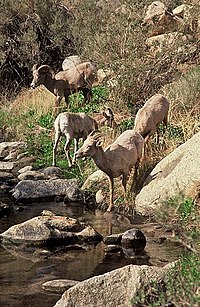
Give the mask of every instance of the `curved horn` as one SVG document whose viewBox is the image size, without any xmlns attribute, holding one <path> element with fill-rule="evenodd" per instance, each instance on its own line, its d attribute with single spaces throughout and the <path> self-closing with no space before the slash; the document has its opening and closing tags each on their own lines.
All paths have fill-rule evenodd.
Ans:
<svg viewBox="0 0 200 307">
<path fill-rule="evenodd" d="M 96 129 L 92 131 L 89 135 L 89 136 L 93 136 L 98 133 L 98 134 L 102 134 L 102 132 L 100 130 Z"/>
<path fill-rule="evenodd" d="M 52 76 L 54 74 L 53 69 L 48 65 L 42 65 L 38 68 L 38 72 L 43 73 L 50 73 Z"/>
</svg>

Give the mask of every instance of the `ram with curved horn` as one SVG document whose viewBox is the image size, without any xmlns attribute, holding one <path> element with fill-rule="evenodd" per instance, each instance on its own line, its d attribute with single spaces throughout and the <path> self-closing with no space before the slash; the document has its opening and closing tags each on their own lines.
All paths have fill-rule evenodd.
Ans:
<svg viewBox="0 0 200 307">
<path fill-rule="evenodd" d="M 65 98 L 66 105 L 68 109 L 68 99 L 69 95 L 79 91 L 83 92 L 84 99 L 83 104 L 86 102 L 91 100 L 92 96 L 92 85 L 96 78 L 95 71 L 95 67 L 89 62 L 79 64 L 73 68 L 66 71 L 59 71 L 54 77 L 54 72 L 49 65 L 44 65 L 40 66 L 34 65 L 33 68 L 33 79 L 31 83 L 31 87 L 34 88 L 42 84 L 52 93 L 56 96 L 55 105 L 55 112 L 57 112 L 60 103 L 63 97 Z"/>
</svg>

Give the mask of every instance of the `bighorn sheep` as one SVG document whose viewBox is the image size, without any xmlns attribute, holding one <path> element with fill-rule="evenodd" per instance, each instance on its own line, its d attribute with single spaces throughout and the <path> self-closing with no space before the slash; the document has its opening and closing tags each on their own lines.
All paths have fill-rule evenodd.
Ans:
<svg viewBox="0 0 200 307">
<path fill-rule="evenodd" d="M 76 155 L 77 159 L 91 156 L 94 160 L 97 166 L 104 172 L 108 175 L 109 182 L 110 186 L 110 203 L 107 211 L 111 211 L 113 206 L 114 180 L 114 178 L 118 177 L 122 174 L 122 184 L 124 189 L 124 193 L 126 193 L 126 186 L 129 174 L 132 168 L 135 167 L 134 177 L 135 179 L 144 144 L 144 140 L 142 136 L 137 132 L 132 130 L 126 130 L 110 145 L 103 151 L 102 144 L 102 134 L 98 131 L 94 131 L 89 134 L 87 138 L 84 142 L 82 147 L 77 151 Z"/>
<path fill-rule="evenodd" d="M 167 98 L 160 94 L 155 94 L 148 100 L 146 102 L 142 108 L 138 110 L 138 111 L 135 118 L 134 130 L 139 132 L 143 137 L 146 145 L 148 141 L 151 136 L 156 132 L 157 132 L 157 145 L 159 142 L 159 124 L 163 122 L 164 126 L 167 127 L 168 117 L 169 106 L 169 102 Z"/>
<path fill-rule="evenodd" d="M 43 65 L 37 68 L 37 64 L 33 66 L 33 79 L 31 83 L 31 87 L 34 88 L 42 84 L 51 92 L 56 96 L 55 105 L 55 111 L 57 111 L 59 104 L 64 96 L 66 104 L 68 108 L 68 98 L 71 94 L 79 91 L 83 91 L 84 98 L 83 105 L 86 101 L 90 101 L 92 97 L 92 85 L 96 77 L 95 72 L 95 68 L 90 62 L 86 62 L 77 65 L 75 67 L 65 71 L 61 71 L 57 73 L 54 78 L 54 73 L 50 66 L 46 65 Z"/>
<path fill-rule="evenodd" d="M 88 134 L 93 130 L 98 128 L 98 124 L 97 123 L 93 118 L 89 116 L 84 113 L 77 113 L 63 112 L 58 115 L 54 123 L 55 133 L 55 140 L 53 150 L 53 161 L 52 165 L 55 166 L 56 164 L 56 156 L 57 148 L 61 135 L 65 135 L 66 137 L 66 143 L 64 148 L 67 158 L 69 166 L 70 168 L 72 164 L 73 163 L 74 163 L 76 159 L 76 152 L 78 148 L 78 143 L 80 138 L 86 139 Z M 74 153 L 73 162 L 72 160 L 69 154 L 70 145 L 73 139 L 74 139 Z"/>
</svg>

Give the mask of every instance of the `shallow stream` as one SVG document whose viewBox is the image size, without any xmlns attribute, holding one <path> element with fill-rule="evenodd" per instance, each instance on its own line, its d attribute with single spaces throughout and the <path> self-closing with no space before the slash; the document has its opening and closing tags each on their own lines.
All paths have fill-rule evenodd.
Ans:
<svg viewBox="0 0 200 307">
<path fill-rule="evenodd" d="M 41 288 L 41 284 L 47 281 L 57 279 L 69 279 L 82 281 L 96 275 L 104 273 L 131 263 L 140 265 L 144 264 L 162 266 L 177 259 L 180 251 L 178 247 L 173 246 L 167 242 L 159 244 L 147 238 L 147 245 L 145 249 L 146 257 L 138 257 L 134 259 L 129 259 L 121 253 L 109 254 L 105 252 L 105 245 L 101 242 L 95 247 L 90 248 L 86 250 L 80 249 L 69 250 L 66 248 L 55 248 L 50 250 L 44 249 L 22 249 L 17 248 L 9 249 L 0 245 L 0 307 L 19 307 L 23 306 L 38 307 L 49 307 L 54 306 L 61 296 L 60 294 L 54 294 L 45 291 Z M 125 217 L 118 214 L 104 214 L 99 209 L 94 212 L 87 211 L 78 204 L 72 204 L 67 207 L 64 203 L 48 202 L 49 203 L 42 202 L 23 205 L 23 211 L 16 211 L 8 217 L 0 219 L 0 233 L 6 230 L 13 225 L 23 222 L 33 217 L 41 214 L 42 210 L 49 210 L 58 215 L 63 215 L 79 219 L 92 225 L 98 232 L 104 236 L 113 233 L 120 233 L 131 228 L 137 228 L 143 221 L 138 218 Z M 7 198 L 4 202 L 10 202 Z"/>
</svg>

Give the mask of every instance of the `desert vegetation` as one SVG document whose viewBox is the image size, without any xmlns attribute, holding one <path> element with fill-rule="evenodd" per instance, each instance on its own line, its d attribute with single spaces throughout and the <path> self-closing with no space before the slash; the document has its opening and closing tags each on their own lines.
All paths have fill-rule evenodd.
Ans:
<svg viewBox="0 0 200 307">
<path fill-rule="evenodd" d="M 22 1 L 2 0 L 4 9 L 0 13 L 0 71 L 1 75 L 0 90 L 0 128 L 3 132 L 2 141 L 24 140 L 28 145 L 28 154 L 36 157 L 35 168 L 50 166 L 52 162 L 52 154 L 54 133 L 53 124 L 55 119 L 52 114 L 54 106 L 54 96 L 42 86 L 34 90 L 30 89 L 33 64 L 50 65 L 56 73 L 62 69 L 62 62 L 66 56 L 77 54 L 85 61 L 92 61 L 97 67 L 105 70 L 107 75 L 102 84 L 92 89 L 92 100 L 84 105 L 79 102 L 83 99 L 80 93 L 69 97 L 70 112 L 84 112 L 89 115 L 94 116 L 107 107 L 112 108 L 117 124 L 114 135 L 109 127 L 101 127 L 104 137 L 105 146 L 112 143 L 116 137 L 126 130 L 134 128 L 134 119 L 139 108 L 154 94 L 159 93 L 165 96 L 170 101 L 169 119 L 165 136 L 165 146 L 157 145 L 153 136 L 150 147 L 150 153 L 144 164 L 139 168 L 139 190 L 146 177 L 155 165 L 178 146 L 188 140 L 196 133 L 200 131 L 200 47 L 199 32 L 192 36 L 186 31 L 186 41 L 179 40 L 153 53 L 146 43 L 146 39 L 151 36 L 151 27 L 143 24 L 146 7 L 153 1 L 89 1 L 74 1 L 32 0 Z M 191 199 L 181 198 L 170 200 L 164 212 L 159 212 L 155 217 L 166 226 L 172 224 L 176 237 L 186 244 L 191 252 L 182 261 L 178 269 L 182 282 L 175 280 L 175 286 L 180 289 L 185 282 L 190 283 L 190 290 L 196 297 L 198 289 L 192 286 L 197 275 L 195 265 L 199 248 L 199 183 L 196 183 L 196 190 L 191 195 Z M 63 144 L 59 149 L 57 155 L 57 165 L 64 169 L 66 178 L 78 178 L 81 184 L 96 167 L 92 160 L 80 161 L 69 169 L 64 150 L 64 139 Z M 197 306 L 191 295 L 184 299 L 179 292 L 174 302 L 170 297 L 169 301 L 178 306 Z M 133 306 L 165 306 L 154 303 L 148 296 Z M 197 1 L 184 1 L 189 5 L 193 5 L 194 15 L 199 17 L 200 7 Z M 164 4 L 173 9 L 183 2 L 177 1 L 164 0 Z M 120 204 L 122 192 L 120 184 L 115 193 L 116 204 Z M 175 278 L 173 272 L 168 281 L 168 290 L 173 296 L 171 280 Z M 151 289 L 156 285 L 151 285 L 149 292 L 156 293 L 156 297 L 160 296 L 159 290 Z M 134 208 L 134 194 L 128 198 Z M 66 111 L 65 104 L 62 100 L 60 111 Z M 185 272 L 185 263 L 187 267 Z"/>
</svg>

